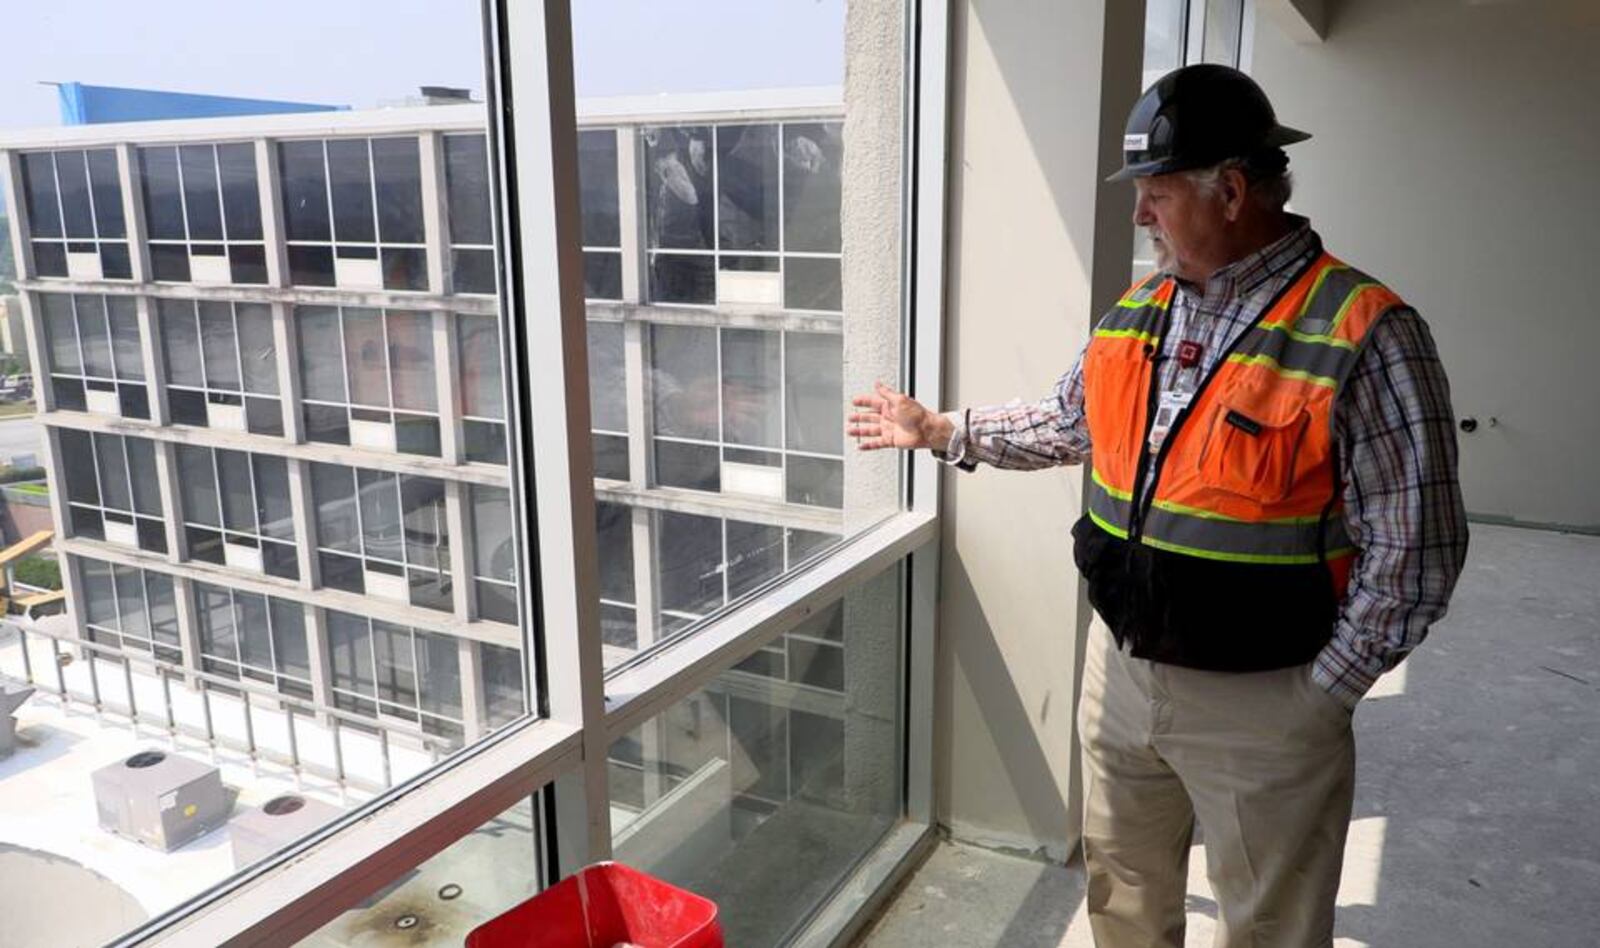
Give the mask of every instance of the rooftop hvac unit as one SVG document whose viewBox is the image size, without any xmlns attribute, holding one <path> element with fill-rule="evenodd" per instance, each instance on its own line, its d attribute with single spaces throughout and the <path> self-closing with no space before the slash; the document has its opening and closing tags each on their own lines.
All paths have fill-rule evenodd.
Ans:
<svg viewBox="0 0 1600 948">
<path fill-rule="evenodd" d="M 230 832 L 235 870 L 241 870 L 273 854 L 313 832 L 342 813 L 340 807 L 296 794 L 285 794 L 269 800 L 260 807 L 247 811 L 231 822 Z"/>
<path fill-rule="evenodd" d="M 96 770 L 91 774 L 101 828 L 159 850 L 172 851 L 225 823 L 230 805 L 217 768 L 173 754 L 152 750 L 139 752 L 125 760 Z"/>
</svg>

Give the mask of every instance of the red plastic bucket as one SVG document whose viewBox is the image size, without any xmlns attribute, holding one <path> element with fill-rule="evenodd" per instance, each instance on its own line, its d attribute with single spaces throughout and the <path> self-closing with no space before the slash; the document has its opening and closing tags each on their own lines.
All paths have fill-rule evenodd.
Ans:
<svg viewBox="0 0 1600 948">
<path fill-rule="evenodd" d="M 466 948 L 612 948 L 626 945 L 641 948 L 724 948 L 715 903 L 619 863 L 605 862 L 587 867 L 472 931 L 466 939 Z"/>
</svg>

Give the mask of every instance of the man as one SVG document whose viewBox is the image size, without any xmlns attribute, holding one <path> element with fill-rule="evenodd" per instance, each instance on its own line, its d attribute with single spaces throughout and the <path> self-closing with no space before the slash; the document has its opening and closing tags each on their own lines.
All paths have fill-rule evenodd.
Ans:
<svg viewBox="0 0 1600 948">
<path fill-rule="evenodd" d="M 1133 179 L 1137 192 L 1134 223 L 1148 231 L 1159 267 L 1101 319 L 1079 361 L 1042 401 L 938 414 L 884 386 L 855 400 L 849 430 L 865 448 L 930 448 L 954 465 L 1031 469 L 1089 463 L 1088 514 L 1074 527 L 1075 557 L 1099 618 L 1091 631 L 1079 717 L 1085 786 L 1083 838 L 1091 925 L 1100 948 L 1183 944 L 1186 866 L 1194 825 L 1199 824 L 1219 908 L 1217 946 L 1328 946 L 1355 776 L 1351 712 L 1379 675 L 1397 665 L 1442 614 L 1463 562 L 1467 539 L 1447 381 L 1424 321 L 1388 288 L 1328 255 L 1306 219 L 1285 212 L 1291 186 L 1284 147 L 1310 136 L 1279 125 L 1265 94 L 1243 72 L 1205 64 L 1177 70 L 1146 91 L 1129 118 L 1120 179 Z"/>
</svg>

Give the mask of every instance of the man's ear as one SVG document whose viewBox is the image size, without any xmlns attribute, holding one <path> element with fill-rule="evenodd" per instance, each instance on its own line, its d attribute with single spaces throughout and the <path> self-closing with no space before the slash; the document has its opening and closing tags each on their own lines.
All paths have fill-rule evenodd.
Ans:
<svg viewBox="0 0 1600 948">
<path fill-rule="evenodd" d="M 1218 193 L 1224 204 L 1226 218 L 1230 223 L 1238 220 L 1242 215 L 1248 195 L 1249 182 L 1243 171 L 1237 168 L 1229 168 L 1222 172 L 1219 182 Z"/>
</svg>

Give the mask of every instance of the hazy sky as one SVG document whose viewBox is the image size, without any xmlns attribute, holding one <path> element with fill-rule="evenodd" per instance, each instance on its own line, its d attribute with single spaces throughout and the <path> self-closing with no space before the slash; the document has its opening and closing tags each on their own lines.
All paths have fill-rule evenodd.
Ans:
<svg viewBox="0 0 1600 948">
<path fill-rule="evenodd" d="M 38 0 L 6 4 L 7 42 L 0 47 L 0 128 L 58 124 L 56 90 L 40 81 L 65 81 L 369 107 L 413 95 L 422 84 L 469 87 L 481 97 L 484 71 L 478 0 L 276 0 L 272 2 L 220 2 L 216 0 Z M 827 85 L 842 83 L 844 0 L 572 0 L 578 95 L 616 95 Z"/>
</svg>

